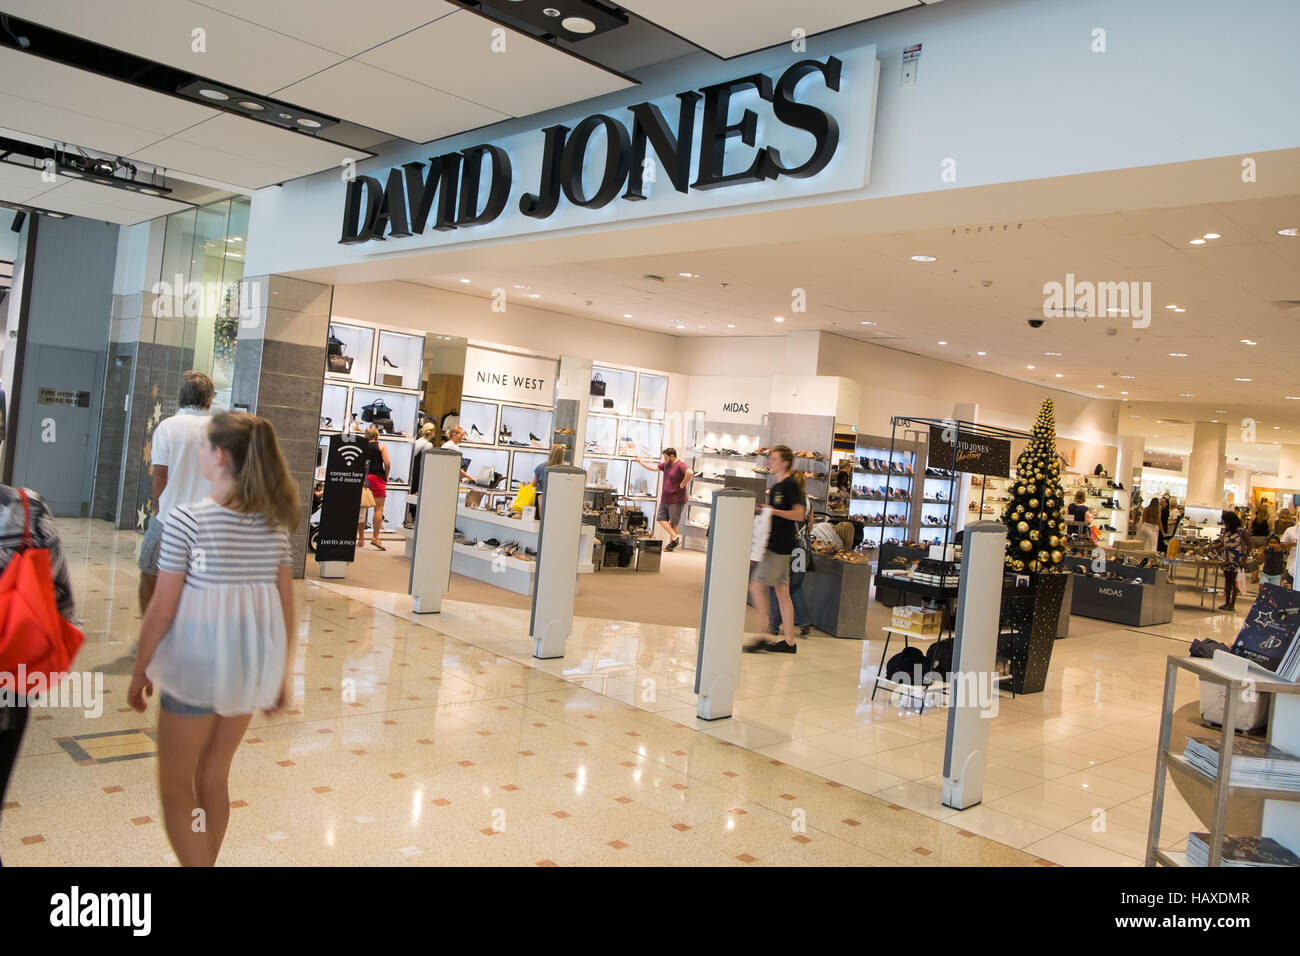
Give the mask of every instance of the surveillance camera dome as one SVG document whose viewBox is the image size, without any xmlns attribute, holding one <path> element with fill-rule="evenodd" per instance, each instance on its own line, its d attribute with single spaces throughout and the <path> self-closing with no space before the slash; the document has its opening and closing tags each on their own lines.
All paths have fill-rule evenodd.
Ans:
<svg viewBox="0 0 1300 956">
<path fill-rule="evenodd" d="M 1045 324 L 1045 320 L 1042 318 L 1031 318 L 1027 320 L 1030 327 L 1035 329 L 1040 328 Z"/>
</svg>

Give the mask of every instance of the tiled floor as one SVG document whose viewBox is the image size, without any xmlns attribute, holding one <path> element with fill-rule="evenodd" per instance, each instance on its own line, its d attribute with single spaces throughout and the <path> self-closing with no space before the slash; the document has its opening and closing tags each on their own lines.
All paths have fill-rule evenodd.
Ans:
<svg viewBox="0 0 1300 956">
<path fill-rule="evenodd" d="M 1136 865 L 1144 852 L 1164 659 L 1198 635 L 1226 638 L 1238 628 L 1232 617 L 1179 611 L 1176 623 L 1139 632 L 1074 618 L 1072 638 L 1057 643 L 1045 692 L 1001 702 L 992 733 L 984 803 L 959 813 L 939 803 L 946 711 L 917 712 L 869 694 L 879 656 L 878 641 L 804 640 L 797 656 L 745 655 L 735 717 L 710 723 L 694 719 L 695 631 L 633 622 L 578 620 L 564 660 L 532 661 L 525 611 L 448 602 L 440 615 L 415 617 L 408 597 L 331 583 L 298 582 L 299 681 L 295 711 L 277 718 L 255 717 L 231 773 L 232 817 L 223 864 L 634 864 Z M 0 822 L 0 853 L 8 864 L 161 864 L 172 860 L 162 825 L 148 735 L 154 718 L 125 708 L 128 656 L 136 631 L 134 551 L 138 537 L 96 521 L 61 521 L 88 640 L 77 667 L 105 672 L 106 706 L 98 719 L 67 708 L 34 713 Z M 1196 819 L 1171 786 L 1166 815 L 1170 835 L 1185 834 Z M 1196 695 L 1190 682 L 1179 687 L 1179 704 Z"/>
</svg>

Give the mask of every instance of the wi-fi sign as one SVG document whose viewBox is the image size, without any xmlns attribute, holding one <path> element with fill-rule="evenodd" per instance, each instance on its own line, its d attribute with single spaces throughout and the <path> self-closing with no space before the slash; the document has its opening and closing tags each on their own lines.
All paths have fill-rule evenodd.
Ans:
<svg viewBox="0 0 1300 956">
<path fill-rule="evenodd" d="M 363 453 L 362 449 L 358 446 L 354 444 L 342 444 L 338 452 L 348 466 L 354 465 L 357 460 L 362 457 Z"/>
</svg>

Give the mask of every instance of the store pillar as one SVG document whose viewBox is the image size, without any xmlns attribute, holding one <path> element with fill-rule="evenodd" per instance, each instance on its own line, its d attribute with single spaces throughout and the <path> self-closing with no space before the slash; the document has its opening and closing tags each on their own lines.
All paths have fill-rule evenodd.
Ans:
<svg viewBox="0 0 1300 956">
<path fill-rule="evenodd" d="M 553 443 L 563 444 L 572 449 L 567 455 L 566 464 L 581 467 L 584 455 L 586 427 L 592 376 L 592 360 L 571 356 L 561 356 L 556 387 L 556 393 Z"/>
<path fill-rule="evenodd" d="M 1192 450 L 1187 462 L 1188 487 L 1186 504 L 1194 506 L 1221 508 L 1223 503 L 1227 425 L 1223 423 L 1196 422 L 1194 426 Z"/>
<path fill-rule="evenodd" d="M 975 521 L 965 528 L 959 587 L 943 774 L 942 803 L 958 810 L 980 803 L 988 757 L 988 744 L 991 718 L 995 713 L 998 692 L 996 659 L 1007 531 L 1001 521 Z"/>
<path fill-rule="evenodd" d="M 318 449 L 318 430 L 333 287 L 278 275 L 246 277 L 252 306 L 247 317 L 241 317 L 235 356 L 231 398 L 233 411 L 248 411 L 268 420 L 274 428 L 291 475 L 297 484 L 302 519 L 291 541 L 295 577 L 304 577 L 307 533 Z"/>
<path fill-rule="evenodd" d="M 539 531 L 538 552 L 530 619 L 530 634 L 534 643 L 533 656 L 539 659 L 562 658 L 572 626 L 574 599 L 576 594 L 585 474 L 583 468 L 570 466 L 551 466 L 546 469 L 545 502 Z"/>
<path fill-rule="evenodd" d="M 710 514 L 704 588 L 698 638 L 697 669 L 694 689 L 698 696 L 697 717 L 708 720 L 731 716 L 740 670 L 754 523 L 754 494 L 741 489 L 724 489 L 714 493 Z"/>
<path fill-rule="evenodd" d="M 1128 507 L 1114 509 L 1110 523 L 1117 529 L 1114 536 L 1116 540 L 1126 538 L 1130 536 L 1129 517 L 1132 504 L 1141 504 L 1132 499 L 1134 483 L 1142 466 L 1145 444 L 1145 440 L 1139 436 L 1125 436 L 1120 438 L 1114 480 L 1123 486 L 1123 491 L 1114 495 L 1118 503 L 1128 502 Z"/>
</svg>

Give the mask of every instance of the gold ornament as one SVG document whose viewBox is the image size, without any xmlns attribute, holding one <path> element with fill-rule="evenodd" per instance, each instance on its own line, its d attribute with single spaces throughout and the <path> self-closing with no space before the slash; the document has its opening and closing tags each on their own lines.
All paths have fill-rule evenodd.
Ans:
<svg viewBox="0 0 1300 956">
<path fill-rule="evenodd" d="M 1014 570 L 1018 572 L 1023 571 L 1025 566 L 1023 561 L 1018 559 L 1014 559 L 1011 563 Z"/>
<path fill-rule="evenodd" d="M 1023 534 L 1029 531 L 1029 526 L 1027 522 L 1021 521 L 1016 525 L 1016 529 L 1019 533 Z"/>
<path fill-rule="evenodd" d="M 1019 485 L 1017 489 L 1017 494 L 1022 496 L 1026 494 L 1028 489 L 1023 485 Z"/>
<path fill-rule="evenodd" d="M 1037 572 L 1039 569 L 1039 562 L 1032 560 L 1028 564 L 1028 570 L 1032 572 Z"/>
<path fill-rule="evenodd" d="M 1037 509 L 1039 506 L 1039 500 L 1036 498 L 1031 498 L 1028 503 L 1031 509 Z"/>
<path fill-rule="evenodd" d="M 1055 550 L 1051 552 L 1051 559 L 1053 563 L 1060 563 L 1062 559 L 1062 554 L 1059 550 Z"/>
<path fill-rule="evenodd" d="M 1045 566 L 1049 559 L 1049 551 L 1043 550 L 1039 551 L 1037 556 L 1040 564 Z"/>
<path fill-rule="evenodd" d="M 1019 543 L 1019 547 L 1021 551 L 1028 552 L 1032 550 L 1033 544 L 1028 540 L 1021 540 Z"/>
<path fill-rule="evenodd" d="M 1039 540 L 1039 531 L 1036 529 L 1029 531 L 1029 536 L 1030 540 L 1035 541 Z"/>
<path fill-rule="evenodd" d="M 1054 548 L 1059 546 L 1061 540 L 1055 535 L 1051 535 L 1048 540 L 1049 545 Z M 1053 522 L 1049 522 L 1049 524 L 1054 524 Z"/>
</svg>

